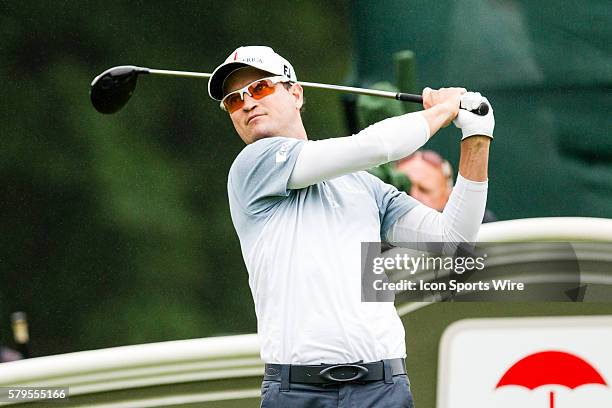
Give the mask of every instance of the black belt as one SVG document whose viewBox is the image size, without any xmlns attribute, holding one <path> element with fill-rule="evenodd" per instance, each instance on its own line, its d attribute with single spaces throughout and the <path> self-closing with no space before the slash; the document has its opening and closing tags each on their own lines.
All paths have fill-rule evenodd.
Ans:
<svg viewBox="0 0 612 408">
<path fill-rule="evenodd" d="M 368 363 L 329 364 L 311 365 L 265 364 L 265 369 L 264 380 L 281 382 L 288 380 L 282 376 L 284 372 L 290 383 L 323 384 L 376 381 L 383 380 L 392 382 L 391 377 L 397 375 L 406 374 L 406 368 L 404 358 L 391 359 Z"/>
</svg>

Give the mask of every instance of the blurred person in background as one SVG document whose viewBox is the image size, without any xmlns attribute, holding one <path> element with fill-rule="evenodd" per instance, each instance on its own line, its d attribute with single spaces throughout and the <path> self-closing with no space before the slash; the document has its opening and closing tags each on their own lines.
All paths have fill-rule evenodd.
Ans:
<svg viewBox="0 0 612 408">
<path fill-rule="evenodd" d="M 411 196 L 429 207 L 441 212 L 447 204 L 453 188 L 453 169 L 450 163 L 439 155 L 437 152 L 430 150 L 419 150 L 411 155 L 396 162 L 396 169 L 407 176 L 411 183 L 410 189 L 405 191 Z M 487 208 L 484 215 L 483 223 L 497 221 L 496 215 Z"/>
</svg>

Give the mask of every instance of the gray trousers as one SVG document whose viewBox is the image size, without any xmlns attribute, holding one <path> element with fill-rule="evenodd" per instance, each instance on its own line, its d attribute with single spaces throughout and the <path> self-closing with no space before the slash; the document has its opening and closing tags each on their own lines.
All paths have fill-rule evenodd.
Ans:
<svg viewBox="0 0 612 408">
<path fill-rule="evenodd" d="M 261 389 L 262 396 L 260 408 L 267 408 L 371 408 L 414 408 L 413 401 L 409 380 L 405 374 L 392 377 L 393 381 L 385 384 L 384 380 L 362 383 L 334 384 L 325 386 L 291 383 L 289 390 L 280 391 L 281 383 L 274 381 L 263 381 Z"/>
</svg>

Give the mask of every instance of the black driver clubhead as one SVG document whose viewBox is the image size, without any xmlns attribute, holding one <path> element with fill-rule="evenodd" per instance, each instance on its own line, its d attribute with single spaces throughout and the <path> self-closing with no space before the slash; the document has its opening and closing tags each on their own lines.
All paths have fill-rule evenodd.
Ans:
<svg viewBox="0 0 612 408">
<path fill-rule="evenodd" d="M 136 86 L 138 75 L 142 73 L 149 73 L 148 69 L 134 66 L 119 66 L 108 69 L 96 77 L 91 83 L 90 96 L 91 101 L 95 109 L 99 112 L 105 114 L 111 114 L 120 110 L 128 101 L 132 95 Z"/>
</svg>

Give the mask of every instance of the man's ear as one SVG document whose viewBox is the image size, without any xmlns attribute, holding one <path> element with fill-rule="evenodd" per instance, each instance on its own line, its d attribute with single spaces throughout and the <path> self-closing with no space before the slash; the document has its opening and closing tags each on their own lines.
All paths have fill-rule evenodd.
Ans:
<svg viewBox="0 0 612 408">
<path fill-rule="evenodd" d="M 303 89 L 299 83 L 294 83 L 290 89 L 291 94 L 294 98 L 296 104 L 296 108 L 299 110 L 302 108 L 303 104 Z"/>
</svg>

